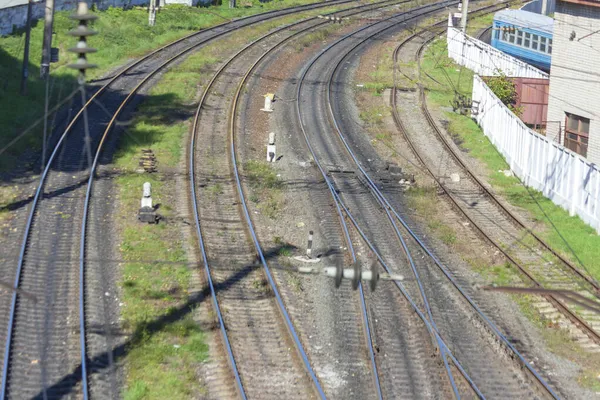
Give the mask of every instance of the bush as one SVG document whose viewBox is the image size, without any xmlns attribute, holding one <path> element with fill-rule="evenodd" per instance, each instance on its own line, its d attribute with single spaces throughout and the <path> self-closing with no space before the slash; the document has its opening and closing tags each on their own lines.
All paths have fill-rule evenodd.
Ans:
<svg viewBox="0 0 600 400">
<path fill-rule="evenodd" d="M 495 71 L 499 74 L 496 76 L 486 78 L 486 83 L 493 92 L 513 113 L 519 117 L 523 114 L 523 106 L 517 106 L 518 98 L 518 94 L 516 88 L 516 84 L 508 77 L 503 73 L 499 71 Z"/>
</svg>

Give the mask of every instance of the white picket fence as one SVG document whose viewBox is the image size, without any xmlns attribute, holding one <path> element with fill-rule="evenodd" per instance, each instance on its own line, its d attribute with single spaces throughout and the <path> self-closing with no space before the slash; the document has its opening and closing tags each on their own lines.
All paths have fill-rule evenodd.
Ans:
<svg viewBox="0 0 600 400">
<path fill-rule="evenodd" d="M 485 134 L 505 158 L 511 169 L 525 184 L 540 191 L 555 203 L 568 210 L 571 215 L 578 215 L 600 233 L 600 171 L 596 165 L 588 162 L 577 154 L 530 129 L 499 100 L 479 76 L 474 75 L 472 96 L 473 102 L 472 114 Z"/>
<path fill-rule="evenodd" d="M 505 75 L 513 77 L 542 78 L 549 78 L 548 74 L 520 60 L 494 48 L 486 43 L 465 34 L 461 31 L 448 25 L 447 38 L 448 55 L 458 64 L 464 66 L 478 74 L 484 76 L 492 76 L 497 74 L 496 70 L 501 70 Z"/>
</svg>

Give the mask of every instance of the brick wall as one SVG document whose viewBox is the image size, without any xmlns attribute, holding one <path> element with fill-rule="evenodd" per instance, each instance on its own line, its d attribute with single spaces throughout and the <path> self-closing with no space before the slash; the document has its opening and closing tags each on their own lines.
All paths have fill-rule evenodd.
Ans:
<svg viewBox="0 0 600 400">
<path fill-rule="evenodd" d="M 550 88 L 547 121 L 560 121 L 564 133 L 565 113 L 571 113 L 590 119 L 589 140 L 587 156 L 588 160 L 600 166 L 600 33 L 591 34 L 600 30 L 600 7 L 595 7 L 564 2 L 559 0 L 556 5 L 553 40 L 552 64 L 550 78 Z M 559 137 L 559 124 L 555 122 L 549 122 L 547 126 L 547 136 L 552 139 L 563 143 L 563 137 Z"/>
</svg>

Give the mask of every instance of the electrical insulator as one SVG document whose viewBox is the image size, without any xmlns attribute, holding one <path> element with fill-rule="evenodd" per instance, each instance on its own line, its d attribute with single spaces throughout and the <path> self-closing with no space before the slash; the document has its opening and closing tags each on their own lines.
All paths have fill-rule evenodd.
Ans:
<svg viewBox="0 0 600 400">
<path fill-rule="evenodd" d="M 87 37 L 92 36 L 97 34 L 97 32 L 87 27 L 88 21 L 92 21 L 98 18 L 96 15 L 89 13 L 87 2 L 79 2 L 76 13 L 70 16 L 70 18 L 79 21 L 78 27 L 68 32 L 69 35 L 79 37 L 79 41 L 75 47 L 68 49 L 69 52 L 79 54 L 76 63 L 67 65 L 68 67 L 79 71 L 79 82 L 82 86 L 85 82 L 85 70 L 91 68 L 96 68 L 98 65 L 87 63 L 86 53 L 93 53 L 97 51 L 96 49 L 87 46 Z"/>
</svg>

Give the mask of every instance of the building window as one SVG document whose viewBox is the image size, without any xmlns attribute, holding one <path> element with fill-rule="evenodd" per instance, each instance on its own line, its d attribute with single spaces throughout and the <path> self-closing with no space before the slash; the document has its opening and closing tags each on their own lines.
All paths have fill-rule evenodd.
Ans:
<svg viewBox="0 0 600 400">
<path fill-rule="evenodd" d="M 590 119 L 572 114 L 566 113 L 565 136 L 565 147 L 585 157 L 587 156 L 587 151 L 589 135 L 589 129 Z"/>
</svg>

